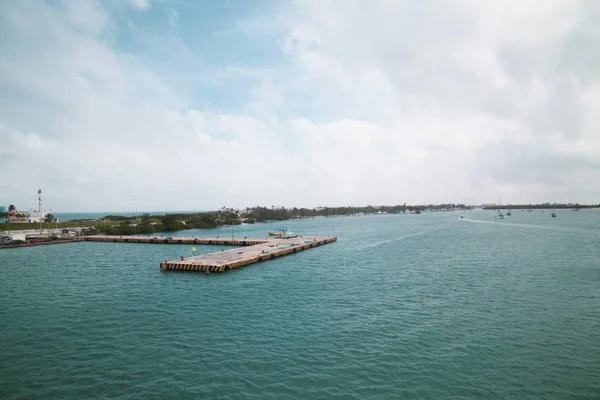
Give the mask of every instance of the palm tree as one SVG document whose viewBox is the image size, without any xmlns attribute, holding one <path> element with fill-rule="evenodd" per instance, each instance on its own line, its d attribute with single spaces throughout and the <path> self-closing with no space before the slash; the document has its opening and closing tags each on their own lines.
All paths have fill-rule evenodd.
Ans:
<svg viewBox="0 0 600 400">
<path fill-rule="evenodd" d="M 10 204 L 8 208 L 9 213 L 10 212 L 12 212 L 16 211 L 16 207 L 12 204 Z"/>
</svg>

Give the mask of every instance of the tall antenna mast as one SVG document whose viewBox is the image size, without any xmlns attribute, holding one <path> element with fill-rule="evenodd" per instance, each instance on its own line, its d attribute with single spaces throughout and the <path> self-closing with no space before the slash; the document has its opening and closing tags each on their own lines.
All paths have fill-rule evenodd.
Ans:
<svg viewBox="0 0 600 400">
<path fill-rule="evenodd" d="M 42 193 L 41 189 L 38 189 L 38 216 L 40 224 L 40 234 L 42 234 L 42 223 L 41 214 L 42 200 L 41 193 Z"/>
</svg>

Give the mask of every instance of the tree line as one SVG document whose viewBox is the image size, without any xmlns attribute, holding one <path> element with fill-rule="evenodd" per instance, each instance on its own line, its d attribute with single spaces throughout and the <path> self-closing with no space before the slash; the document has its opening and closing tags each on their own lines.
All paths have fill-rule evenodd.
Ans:
<svg viewBox="0 0 600 400">
<path fill-rule="evenodd" d="M 121 235 L 136 234 L 144 234 L 156 232 L 168 232 L 189 229 L 208 229 L 222 226 L 237 225 L 244 223 L 252 224 L 257 222 L 278 221 L 314 217 L 344 216 L 362 213 L 369 214 L 380 212 L 395 214 L 413 210 L 420 212 L 427 209 L 436 210 L 468 209 L 472 207 L 461 204 L 445 204 L 443 205 L 430 205 L 408 206 L 404 205 L 376 207 L 372 206 L 356 207 L 326 207 L 317 209 L 299 208 L 280 208 L 259 206 L 238 211 L 224 208 L 218 211 L 183 214 L 151 215 L 147 213 L 139 217 L 129 217 L 113 215 L 108 215 L 101 219 L 101 223 L 94 224 L 95 228 L 107 234 Z"/>
</svg>

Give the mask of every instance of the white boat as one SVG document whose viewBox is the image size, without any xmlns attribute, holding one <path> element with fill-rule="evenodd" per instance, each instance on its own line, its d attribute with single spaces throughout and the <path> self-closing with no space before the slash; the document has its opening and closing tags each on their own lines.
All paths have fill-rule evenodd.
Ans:
<svg viewBox="0 0 600 400">
<path fill-rule="evenodd" d="M 279 236 L 276 237 L 284 239 L 294 238 L 298 237 L 298 235 L 292 232 L 288 226 L 288 230 L 284 231 L 283 230 Z"/>
<path fill-rule="evenodd" d="M 282 233 L 281 237 L 280 235 L 279 237 L 283 239 L 295 238 L 299 236 L 298 235 L 288 230 L 288 231 Z"/>
</svg>

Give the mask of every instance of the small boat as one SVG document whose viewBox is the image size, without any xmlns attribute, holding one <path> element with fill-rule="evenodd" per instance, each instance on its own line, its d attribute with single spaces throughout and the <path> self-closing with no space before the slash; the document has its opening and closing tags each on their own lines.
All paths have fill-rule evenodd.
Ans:
<svg viewBox="0 0 600 400">
<path fill-rule="evenodd" d="M 281 233 L 283 234 L 278 237 L 284 239 L 294 238 L 298 237 L 298 235 L 288 230 L 288 231 Z"/>
<path fill-rule="evenodd" d="M 495 219 L 505 219 L 504 213 L 503 215 L 500 210 L 501 201 L 499 197 L 498 209 L 498 213 L 495 217 Z M 509 212 L 510 214 L 510 211 Z"/>
<path fill-rule="evenodd" d="M 556 216 L 557 215 L 553 212 L 551 215 L 552 218 L 555 218 Z"/>
<path fill-rule="evenodd" d="M 577 208 L 573 208 L 575 209 L 572 209 L 572 211 L 578 211 L 581 209 Z"/>
<path fill-rule="evenodd" d="M 513 215 L 511 214 L 511 210 L 509 210 L 506 215 L 509 216 Z"/>
<path fill-rule="evenodd" d="M 534 210 L 532 209 L 528 209 L 527 212 L 531 212 Z"/>
<path fill-rule="evenodd" d="M 281 239 L 285 239 L 298 237 L 298 235 L 294 233 L 288 228 L 287 230 L 285 229 L 281 229 L 276 231 L 272 231 L 268 232 L 269 235 Z"/>
</svg>

